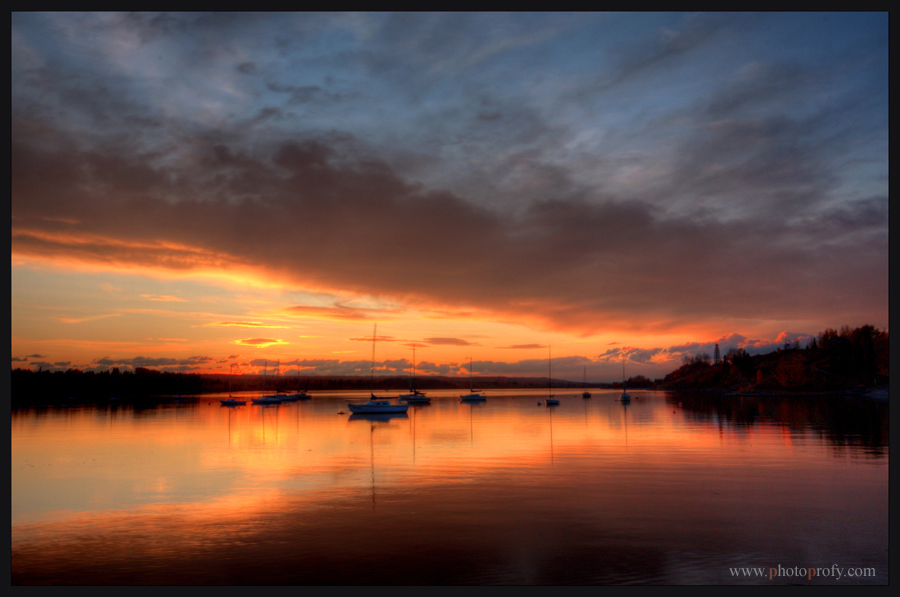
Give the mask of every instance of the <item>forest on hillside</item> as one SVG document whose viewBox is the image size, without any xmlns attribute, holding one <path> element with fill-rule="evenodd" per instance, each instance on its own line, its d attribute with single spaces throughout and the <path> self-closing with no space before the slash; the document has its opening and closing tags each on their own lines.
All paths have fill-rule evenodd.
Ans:
<svg viewBox="0 0 900 597">
<path fill-rule="evenodd" d="M 879 330 L 869 324 L 853 329 L 845 326 L 838 330 L 828 328 L 802 347 L 798 344 L 786 345 L 774 352 L 758 355 L 751 355 L 741 348 L 730 349 L 722 358 L 702 354 L 686 358 L 682 366 L 654 385 L 657 389 L 676 390 L 718 390 L 736 392 L 822 392 L 864 389 L 888 384 L 889 368 L 889 336 L 887 331 Z"/>
</svg>

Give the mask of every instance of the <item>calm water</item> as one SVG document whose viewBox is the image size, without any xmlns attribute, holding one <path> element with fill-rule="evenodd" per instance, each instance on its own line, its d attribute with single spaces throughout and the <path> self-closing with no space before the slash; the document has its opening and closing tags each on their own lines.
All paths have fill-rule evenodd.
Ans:
<svg viewBox="0 0 900 597">
<path fill-rule="evenodd" d="M 595 391 L 591 399 L 558 391 L 559 407 L 538 406 L 546 392 L 493 391 L 484 404 L 459 403 L 457 391 L 431 392 L 431 405 L 411 406 L 407 415 L 379 421 L 345 414 L 347 398 L 364 400 L 364 395 L 334 393 L 276 406 L 221 407 L 216 396 L 201 396 L 192 402 L 137 409 L 124 404 L 12 411 L 12 490 L 11 567 L 13 584 L 489 585 L 698 584 L 888 584 L 888 403 L 853 399 L 706 398 L 633 391 L 631 405 L 622 406 L 614 392 Z"/>
</svg>

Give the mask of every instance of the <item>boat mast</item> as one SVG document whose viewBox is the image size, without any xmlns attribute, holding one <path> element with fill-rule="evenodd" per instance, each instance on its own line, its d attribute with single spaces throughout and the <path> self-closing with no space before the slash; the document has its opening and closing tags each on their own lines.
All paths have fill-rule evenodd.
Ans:
<svg viewBox="0 0 900 597">
<path fill-rule="evenodd" d="M 377 327 L 377 322 L 373 329 L 373 340 L 372 357 L 372 361 L 370 369 L 370 393 L 373 398 L 374 396 L 374 373 L 375 351 L 375 347 Z"/>
<path fill-rule="evenodd" d="M 415 344 L 413 347 L 413 390 L 415 393 L 416 387 L 415 383 L 416 381 L 416 365 L 415 348 Z"/>
</svg>

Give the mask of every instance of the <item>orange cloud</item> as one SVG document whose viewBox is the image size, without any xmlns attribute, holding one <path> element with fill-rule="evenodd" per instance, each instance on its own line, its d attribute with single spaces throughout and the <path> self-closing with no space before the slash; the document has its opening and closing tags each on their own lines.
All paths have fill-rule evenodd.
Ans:
<svg viewBox="0 0 900 597">
<path fill-rule="evenodd" d="M 181 298 L 169 295 L 151 295 L 143 294 L 142 297 L 149 300 L 167 302 L 187 302 L 186 300 Z"/>
<path fill-rule="evenodd" d="M 228 321 L 212 322 L 204 325 L 212 326 L 231 327 L 249 327 L 256 328 L 279 329 L 287 329 L 287 327 L 256 322 Z"/>
<path fill-rule="evenodd" d="M 250 346 L 258 348 L 263 348 L 275 345 L 283 345 L 288 343 L 280 339 L 260 338 L 249 338 L 247 339 L 241 339 L 234 342 L 236 344 L 244 346 Z"/>
</svg>

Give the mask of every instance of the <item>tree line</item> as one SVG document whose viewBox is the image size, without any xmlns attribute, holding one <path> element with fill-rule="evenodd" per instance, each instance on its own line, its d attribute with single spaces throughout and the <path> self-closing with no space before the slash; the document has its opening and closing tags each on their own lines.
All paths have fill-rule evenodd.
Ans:
<svg viewBox="0 0 900 597">
<path fill-rule="evenodd" d="M 750 355 L 744 348 L 731 348 L 722 359 L 710 359 L 709 354 L 699 354 L 686 357 L 681 367 L 669 374 L 655 385 L 660 389 L 715 389 L 746 392 L 777 391 L 843 391 L 868 388 L 887 384 L 889 375 L 889 333 L 869 325 L 852 329 L 845 325 L 839 330 L 828 328 L 802 346 L 798 342 L 787 344 L 773 352 L 760 355 Z"/>
<path fill-rule="evenodd" d="M 889 368 L 888 353 L 888 331 L 865 325 L 858 328 L 826 329 L 801 347 L 798 343 L 788 344 L 772 353 L 751 356 L 744 348 L 730 348 L 722 358 L 717 351 L 713 358 L 704 353 L 685 356 L 682 366 L 658 381 L 637 375 L 627 380 L 627 387 L 672 390 L 717 390 L 747 392 L 778 391 L 841 391 L 887 384 Z M 264 382 L 268 391 L 323 390 L 369 390 L 373 384 L 369 377 L 269 377 L 267 382 L 259 375 L 198 374 L 165 372 L 139 367 L 132 371 L 115 368 L 102 372 L 77 370 L 53 371 L 11 370 L 12 404 L 33 404 L 75 401 L 91 402 L 116 399 L 147 400 L 214 392 L 261 390 Z M 482 389 L 546 387 L 546 378 L 479 377 L 476 382 Z M 469 379 L 425 375 L 416 380 L 420 390 L 468 387 Z M 373 390 L 404 388 L 409 383 L 407 377 L 375 377 Z M 581 383 L 553 380 L 554 387 L 581 387 Z"/>
</svg>

